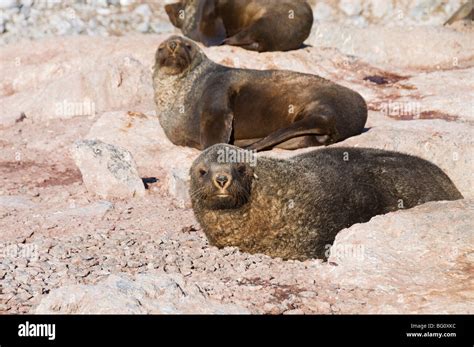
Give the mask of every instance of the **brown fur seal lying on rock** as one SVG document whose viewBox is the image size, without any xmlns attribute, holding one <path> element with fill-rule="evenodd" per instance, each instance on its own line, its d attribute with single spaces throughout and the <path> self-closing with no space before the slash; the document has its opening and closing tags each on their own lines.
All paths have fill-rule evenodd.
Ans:
<svg viewBox="0 0 474 347">
<path fill-rule="evenodd" d="M 156 53 L 153 80 L 157 110 L 161 125 L 169 139 L 176 145 L 187 146 L 203 149 L 218 143 L 228 143 L 257 150 L 271 149 L 276 146 L 291 149 L 320 145 L 327 145 L 361 133 L 367 118 L 367 107 L 363 98 L 356 92 L 315 75 L 305 74 L 290 71 L 234 69 L 219 65 L 209 60 L 196 44 L 185 38 L 174 36 L 162 43 Z"/>
<path fill-rule="evenodd" d="M 402 208 L 410 208 L 429 201 L 462 199 L 461 195 L 449 178 L 440 168 L 421 158 L 395 152 L 363 148 L 325 148 L 297 156 L 288 161 L 262 157 L 252 157 L 251 152 L 220 143 L 207 149 L 195 161 L 190 169 L 191 181 L 190 194 L 195 215 L 211 244 L 218 247 L 234 246 L 245 252 L 265 254 L 286 259 L 324 258 L 327 245 L 332 244 L 338 231 L 357 223 L 367 222 L 374 216 L 387 213 Z"/>
<path fill-rule="evenodd" d="M 218 45 L 223 43 L 261 52 L 268 51 L 286 51 L 300 48 L 309 35 L 313 22 L 313 16 L 312 9 L 306 1 L 298 0 L 182 0 L 176 3 L 166 5 L 165 9 L 174 27 L 180 28 L 184 35 L 207 46 Z"/>
</svg>

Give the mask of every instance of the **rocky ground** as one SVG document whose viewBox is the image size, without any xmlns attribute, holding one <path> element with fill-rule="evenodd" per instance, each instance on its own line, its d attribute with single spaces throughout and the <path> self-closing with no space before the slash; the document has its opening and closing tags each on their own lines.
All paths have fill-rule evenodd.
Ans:
<svg viewBox="0 0 474 347">
<path fill-rule="evenodd" d="M 474 48 L 472 25 L 460 22 L 453 26 L 384 27 L 320 24 L 314 31 L 305 49 L 286 53 L 254 53 L 231 47 L 205 48 L 206 53 L 217 62 L 231 66 L 288 69 L 317 74 L 357 90 L 366 98 L 370 109 L 367 132 L 336 145 L 362 146 L 392 149 L 421 156 L 439 165 L 452 179 L 466 199 L 453 202 L 436 202 L 376 218 L 340 231 L 328 261 L 286 261 L 242 253 L 233 248 L 221 250 L 209 246 L 190 209 L 187 194 L 187 169 L 198 151 L 174 146 L 165 137 L 153 110 L 151 71 L 154 50 L 169 34 L 151 35 L 136 34 L 117 37 L 65 37 L 7 44 L 0 51 L 0 296 L 0 313 L 88 313 L 191 313 L 474 313 L 474 184 L 473 179 L 474 79 Z M 87 174 L 102 169 L 99 162 L 84 161 L 74 142 L 84 139 L 98 140 L 127 150 L 147 188 L 142 196 L 126 197 L 98 189 L 101 182 L 86 179 Z M 288 157 L 296 152 L 276 150 L 264 155 Z"/>
</svg>

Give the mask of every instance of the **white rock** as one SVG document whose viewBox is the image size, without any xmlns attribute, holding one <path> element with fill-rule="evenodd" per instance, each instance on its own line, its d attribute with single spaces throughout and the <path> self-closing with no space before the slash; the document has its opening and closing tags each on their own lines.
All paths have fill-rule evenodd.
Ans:
<svg viewBox="0 0 474 347">
<path fill-rule="evenodd" d="M 381 18 L 385 16 L 386 14 L 391 13 L 392 13 L 393 8 L 392 7 L 392 3 L 391 1 L 387 1 L 371 0 L 369 3 L 371 7 L 371 11 L 373 16 L 377 18 Z"/>
<path fill-rule="evenodd" d="M 133 12 L 136 14 L 140 15 L 143 17 L 150 17 L 152 13 L 150 8 L 148 4 L 141 4 L 135 8 Z"/>
<path fill-rule="evenodd" d="M 358 14 L 362 11 L 362 6 L 360 0 L 342 0 L 339 2 L 339 6 L 344 13 L 349 16 L 354 16 Z"/>
<path fill-rule="evenodd" d="M 111 12 L 112 11 L 108 8 L 99 8 L 95 10 L 97 11 L 96 12 L 101 15 L 104 16 L 109 15 Z"/>
<path fill-rule="evenodd" d="M 168 275 L 163 273 L 150 275 L 138 275 L 134 278 L 124 274 L 112 275 L 97 285 L 76 285 L 64 287 L 54 290 L 42 300 L 36 309 L 37 314 L 63 314 L 67 313 L 84 314 L 196 314 L 243 314 L 250 313 L 246 308 L 231 304 L 225 304 L 207 298 L 200 292 L 194 283 L 187 284 L 181 275 Z"/>
<path fill-rule="evenodd" d="M 109 211 L 113 208 L 113 204 L 108 201 L 98 201 L 89 204 L 85 206 L 75 207 L 77 206 L 69 206 L 69 208 L 64 210 L 58 211 L 52 215 L 54 218 L 71 217 L 71 216 L 76 217 L 97 217 L 101 218 Z"/>
<path fill-rule="evenodd" d="M 122 148 L 101 142 L 97 140 L 82 140 L 76 142 L 73 146 L 71 151 L 73 159 L 80 170 L 85 184 L 89 192 L 96 194 L 102 198 L 106 199 L 111 197 L 122 198 L 128 198 L 138 196 L 143 196 L 145 193 L 145 188 L 137 170 L 136 165 L 130 152 Z"/>
<path fill-rule="evenodd" d="M 12 8 L 18 6 L 18 4 L 17 0 L 1 0 L 0 3 L 0 9 L 7 9 Z"/>
<path fill-rule="evenodd" d="M 129 6 L 134 3 L 134 0 L 120 0 L 119 2 L 121 6 Z"/>
<path fill-rule="evenodd" d="M 334 8 L 329 5 L 323 2 L 318 2 L 314 8 L 313 12 L 314 18 L 314 19 L 318 21 L 331 20 L 334 13 Z"/>
</svg>

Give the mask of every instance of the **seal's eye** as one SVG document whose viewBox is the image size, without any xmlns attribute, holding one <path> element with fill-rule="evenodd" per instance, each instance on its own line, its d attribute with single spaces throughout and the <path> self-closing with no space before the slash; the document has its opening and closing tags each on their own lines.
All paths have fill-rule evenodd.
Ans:
<svg viewBox="0 0 474 347">
<path fill-rule="evenodd" d="M 187 43 L 186 45 L 185 43 L 185 47 L 190 50 L 192 49 L 192 48 L 191 44 Z"/>
<path fill-rule="evenodd" d="M 207 173 L 207 171 L 206 170 L 201 168 L 200 170 L 199 168 L 199 173 L 201 177 L 204 177 Z"/>
</svg>

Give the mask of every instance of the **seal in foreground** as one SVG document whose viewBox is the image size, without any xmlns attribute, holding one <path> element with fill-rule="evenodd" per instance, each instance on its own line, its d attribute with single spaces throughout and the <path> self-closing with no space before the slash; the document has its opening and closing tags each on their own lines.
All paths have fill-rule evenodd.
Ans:
<svg viewBox="0 0 474 347">
<path fill-rule="evenodd" d="M 302 260 L 310 258 L 327 258 L 325 253 L 339 231 L 356 223 L 367 222 L 374 216 L 401 209 L 411 208 L 429 201 L 462 199 L 462 196 L 446 174 L 434 164 L 420 158 L 395 152 L 362 148 L 326 148 L 297 156 L 288 161 L 262 157 L 255 158 L 251 152 L 220 143 L 204 151 L 195 161 L 190 169 L 191 181 L 190 194 L 195 215 L 211 244 L 218 247 L 234 246 L 245 252 L 266 254 L 273 257 Z"/>
</svg>

